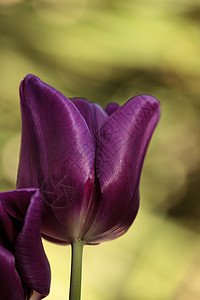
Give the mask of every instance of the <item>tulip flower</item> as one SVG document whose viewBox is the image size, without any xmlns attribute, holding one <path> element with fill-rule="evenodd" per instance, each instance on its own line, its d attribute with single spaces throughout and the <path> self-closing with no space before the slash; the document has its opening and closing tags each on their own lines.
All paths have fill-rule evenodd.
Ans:
<svg viewBox="0 0 200 300">
<path fill-rule="evenodd" d="M 42 196 L 38 190 L 32 189 L 23 189 L 0 193 L 0 227 L 1 225 L 0 238 L 0 299 L 13 300 L 19 300 L 30 299 L 33 290 L 37 291 L 37 299 L 43 298 L 49 293 L 50 283 L 50 267 L 42 246 L 40 228 L 43 201 Z"/>
<path fill-rule="evenodd" d="M 81 258 L 83 244 L 96 244 L 119 237 L 127 231 L 136 217 L 139 205 L 139 181 L 144 158 L 150 139 L 160 116 L 160 104 L 154 97 L 147 95 L 139 95 L 120 106 L 115 103 L 108 104 L 105 110 L 96 103 L 92 103 L 82 98 L 69 99 L 54 88 L 41 81 L 37 76 L 27 75 L 21 84 L 20 89 L 22 124 L 22 133 L 21 150 L 17 184 L 18 188 L 38 187 L 43 195 L 45 204 L 42 219 L 41 233 L 43 237 L 52 242 L 63 244 L 72 244 L 73 253 L 77 261 Z M 80 295 L 71 297 L 70 299 L 79 299 Z M 72 268 L 77 269 L 73 259 Z M 75 290 L 72 283 L 71 290 Z"/>
</svg>

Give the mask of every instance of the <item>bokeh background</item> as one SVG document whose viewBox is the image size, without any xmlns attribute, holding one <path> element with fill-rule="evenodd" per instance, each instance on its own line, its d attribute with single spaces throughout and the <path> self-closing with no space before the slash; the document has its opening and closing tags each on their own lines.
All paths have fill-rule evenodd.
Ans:
<svg viewBox="0 0 200 300">
<path fill-rule="evenodd" d="M 137 218 L 127 234 L 117 240 L 97 246 L 86 246 L 84 252 L 82 300 L 195 300 L 200 299 L 200 244 L 199 240 L 200 226 L 200 81 L 200 2 L 196 0 L 38 0 L 0 0 L 0 191 L 15 189 L 16 174 L 19 151 L 21 122 L 20 117 L 18 89 L 20 82 L 27 73 L 38 75 L 42 80 L 54 86 L 69 97 L 82 96 L 105 106 L 107 102 L 116 101 L 121 104 L 139 93 L 153 94 L 162 103 L 162 117 L 151 142 L 144 166 L 141 182 L 141 207 Z M 46 299 L 68 299 L 70 268 L 70 248 L 56 245 L 45 242 L 45 247 L 52 266 L 52 284 L 51 293 Z"/>
</svg>

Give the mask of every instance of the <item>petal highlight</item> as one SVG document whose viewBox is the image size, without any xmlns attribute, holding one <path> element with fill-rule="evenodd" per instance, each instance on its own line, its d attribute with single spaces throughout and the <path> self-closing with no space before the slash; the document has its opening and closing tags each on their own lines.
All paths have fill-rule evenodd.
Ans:
<svg viewBox="0 0 200 300">
<path fill-rule="evenodd" d="M 76 235 L 75 220 L 80 211 L 86 183 L 94 168 L 95 147 L 93 138 L 91 134 L 85 119 L 75 105 L 67 98 L 57 90 L 41 81 L 40 79 L 32 75 L 28 75 L 22 83 L 20 89 L 22 120 L 22 141 L 17 184 L 18 188 L 29 187 L 39 187 L 43 195 L 45 202 L 45 208 L 43 216 L 42 229 L 43 235 L 52 238 L 56 238 L 62 242 L 68 242 L 71 237 Z"/>
<path fill-rule="evenodd" d="M 92 135 L 93 136 L 95 136 L 97 132 L 98 132 L 105 121 L 108 117 L 107 113 L 103 110 L 101 106 L 96 103 L 90 102 L 86 99 L 82 98 L 71 98 L 72 103 L 77 107 L 81 114 L 84 118 L 89 128 Z"/>
<path fill-rule="evenodd" d="M 144 158 L 149 142 L 160 115 L 160 106 L 158 101 L 150 95 L 140 95 L 130 100 L 112 114 L 103 125 L 98 143 L 96 159 L 96 173 L 100 183 L 102 197 L 95 221 L 86 235 L 85 239 L 88 241 L 96 241 L 109 240 L 118 237 L 126 231 L 135 218 L 135 212 L 139 202 L 139 194 L 138 192 L 140 176 Z"/>
</svg>

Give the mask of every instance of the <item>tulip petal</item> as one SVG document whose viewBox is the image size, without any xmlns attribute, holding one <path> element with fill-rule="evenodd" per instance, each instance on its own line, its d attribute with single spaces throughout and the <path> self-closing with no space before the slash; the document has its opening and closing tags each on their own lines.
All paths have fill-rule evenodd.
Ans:
<svg viewBox="0 0 200 300">
<path fill-rule="evenodd" d="M 23 289 L 21 281 L 19 276 L 15 268 L 15 259 L 12 253 L 11 253 L 0 245 L 0 283 L 1 281 L 0 288 L 0 299 L 5 300 L 3 299 L 10 300 L 24 300 L 25 298 Z"/>
<path fill-rule="evenodd" d="M 7 213 L 12 217 L 12 221 L 15 226 L 21 224 L 19 232 L 16 237 L 15 248 L 15 253 L 17 264 L 21 277 L 28 287 L 40 293 L 42 298 L 49 293 L 50 283 L 50 267 L 42 245 L 40 229 L 43 204 L 43 198 L 38 189 L 23 189 L 21 190 L 17 190 L 1 193 L 0 194 L 0 199 Z"/>
<path fill-rule="evenodd" d="M 3 192 L 0 193 L 0 204 L 1 202 L 3 208 L 2 213 L 4 208 L 4 214 L 5 216 L 5 211 L 11 216 L 15 219 L 20 220 L 23 224 L 24 220 L 24 216 L 26 215 L 26 212 L 30 203 L 31 197 L 36 193 L 37 189 L 33 188 L 28 188 L 24 189 L 20 189 Z"/>
<path fill-rule="evenodd" d="M 43 195 L 45 202 L 45 208 L 42 225 L 42 233 L 52 238 L 68 241 L 70 231 L 73 236 L 74 222 L 80 212 L 85 185 L 94 167 L 95 147 L 93 138 L 87 125 L 86 121 L 77 108 L 73 103 L 58 91 L 52 87 L 44 83 L 38 78 L 32 75 L 28 75 L 22 83 L 20 89 L 22 120 L 22 141 L 17 184 L 18 188 L 29 187 L 39 187 Z"/>
<path fill-rule="evenodd" d="M 95 135 L 100 129 L 103 124 L 108 117 L 107 113 L 105 112 L 101 106 L 96 103 L 90 102 L 86 99 L 82 98 L 70 98 L 70 99 L 72 102 L 78 109 L 85 120 L 89 128 L 92 135 L 95 136 Z"/>
<path fill-rule="evenodd" d="M 49 174 L 55 174 L 62 178 L 68 171 L 72 177 L 82 185 L 86 180 L 93 166 L 94 152 L 94 148 L 90 133 L 84 119 L 79 112 L 79 111 L 71 101 L 54 88 L 44 83 L 37 77 L 33 75 L 27 75 L 20 87 L 21 106 L 22 116 L 22 143 L 18 179 L 18 187 L 21 188 L 31 186 L 37 187 L 42 185 Z M 73 165 L 70 160 L 78 162 Z"/>
<path fill-rule="evenodd" d="M 145 154 L 151 137 L 160 115 L 160 106 L 158 101 L 153 97 L 146 95 L 140 95 L 130 100 L 112 114 L 103 125 L 98 143 L 96 158 L 96 174 L 99 180 L 102 196 L 100 205 L 95 219 L 90 229 L 84 238 L 89 242 L 108 240 L 118 237 L 126 231 L 134 220 L 139 203 L 139 191 L 138 193 L 140 175 Z"/>
<path fill-rule="evenodd" d="M 11 245 L 13 245 L 15 238 L 14 230 L 13 229 L 12 222 L 9 216 L 4 208 L 3 204 L 1 200 L 1 194 L 3 193 L 0 193 L 0 226 L 1 230 L 0 235 L 0 245 L 5 246 L 5 245 L 9 245 L 11 247 L 12 247 Z"/>
<path fill-rule="evenodd" d="M 120 107 L 118 103 L 109 103 L 106 107 L 105 111 L 106 111 L 109 116 L 114 112 Z"/>
<path fill-rule="evenodd" d="M 44 250 L 41 239 L 40 228 L 42 212 L 43 200 L 38 190 L 32 197 L 29 206 L 27 210 L 25 219 L 23 227 L 17 238 L 15 249 L 17 262 L 20 270 L 21 276 L 27 285 L 42 295 L 45 296 L 49 294 L 51 274 L 50 276 L 50 267 L 46 256 Z"/>
</svg>

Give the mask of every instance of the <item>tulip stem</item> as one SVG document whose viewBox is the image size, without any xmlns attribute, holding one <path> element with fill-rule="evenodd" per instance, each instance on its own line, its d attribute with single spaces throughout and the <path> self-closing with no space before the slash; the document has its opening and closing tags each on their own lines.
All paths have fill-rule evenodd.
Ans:
<svg viewBox="0 0 200 300">
<path fill-rule="evenodd" d="M 81 298 L 81 287 L 82 267 L 82 257 L 84 242 L 80 240 L 75 240 L 72 244 L 71 266 L 71 270 L 70 289 L 69 300 L 80 300 Z"/>
</svg>

